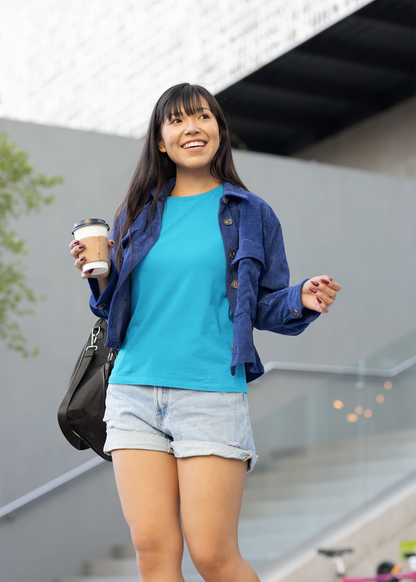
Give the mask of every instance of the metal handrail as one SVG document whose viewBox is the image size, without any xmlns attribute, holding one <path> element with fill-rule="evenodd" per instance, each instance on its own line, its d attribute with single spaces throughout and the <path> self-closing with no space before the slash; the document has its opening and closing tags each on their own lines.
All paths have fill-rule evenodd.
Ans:
<svg viewBox="0 0 416 582">
<path fill-rule="evenodd" d="M 54 479 L 30 492 L 0 508 L 0 518 L 7 516 L 12 517 L 16 510 L 70 481 L 87 472 L 104 462 L 104 459 L 100 457 L 96 457 Z"/>
<path fill-rule="evenodd" d="M 264 367 L 266 373 L 272 370 L 277 370 L 301 372 L 309 372 L 329 374 L 336 374 L 351 375 L 363 377 L 380 377 L 389 378 L 394 377 L 416 364 L 416 355 L 389 369 L 382 369 L 359 367 L 351 367 L 328 365 L 292 363 L 273 361 L 266 363 Z"/>
<path fill-rule="evenodd" d="M 416 355 L 388 370 L 384 370 L 361 367 L 349 367 L 326 365 L 312 364 L 292 363 L 272 361 L 265 364 L 265 374 L 273 370 L 277 370 L 299 372 L 308 372 L 330 374 L 336 374 L 355 375 L 361 377 L 393 377 L 401 373 L 416 364 Z M 104 462 L 104 458 L 96 457 L 52 480 L 42 486 L 6 505 L 0 508 L 0 518 L 7 516 L 12 517 L 16 510 L 85 473 Z"/>
</svg>

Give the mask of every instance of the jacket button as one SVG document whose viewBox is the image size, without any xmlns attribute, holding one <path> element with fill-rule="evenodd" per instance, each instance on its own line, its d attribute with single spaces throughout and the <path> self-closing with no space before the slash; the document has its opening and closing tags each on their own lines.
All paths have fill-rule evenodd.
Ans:
<svg viewBox="0 0 416 582">
<path fill-rule="evenodd" d="M 238 288 L 238 282 L 237 280 L 233 280 L 231 284 L 232 288 L 234 288 L 234 289 Z"/>
<path fill-rule="evenodd" d="M 230 252 L 229 255 L 231 259 L 234 259 L 236 256 L 236 250 L 235 252 L 234 250 Z"/>
<path fill-rule="evenodd" d="M 298 311 L 294 309 L 292 312 L 295 317 L 300 317 L 300 315 Z"/>
<path fill-rule="evenodd" d="M 106 305 L 106 303 L 103 303 L 99 305 L 98 308 L 99 309 L 103 309 Z"/>
<path fill-rule="evenodd" d="M 225 204 L 228 203 L 228 200 L 224 195 L 223 200 L 223 201 Z"/>
<path fill-rule="evenodd" d="M 225 225 L 232 225 L 232 219 L 230 218 L 226 218 L 228 219 L 224 219 L 224 221 L 223 221 Z"/>
</svg>

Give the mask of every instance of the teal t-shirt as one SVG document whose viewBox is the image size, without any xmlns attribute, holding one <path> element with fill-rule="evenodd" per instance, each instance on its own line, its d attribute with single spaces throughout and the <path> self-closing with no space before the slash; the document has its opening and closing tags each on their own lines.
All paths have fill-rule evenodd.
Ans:
<svg viewBox="0 0 416 582">
<path fill-rule="evenodd" d="M 159 239 L 149 252 L 133 270 L 131 276 L 131 320 L 110 379 L 111 383 L 161 386 L 199 390 L 229 392 L 247 392 L 244 364 L 238 365 L 235 376 L 230 373 L 233 338 L 233 323 L 230 318 L 230 307 L 226 292 L 226 258 L 218 221 L 219 200 L 223 193 L 222 185 L 206 193 L 188 197 L 168 197 L 165 202 Z"/>
</svg>

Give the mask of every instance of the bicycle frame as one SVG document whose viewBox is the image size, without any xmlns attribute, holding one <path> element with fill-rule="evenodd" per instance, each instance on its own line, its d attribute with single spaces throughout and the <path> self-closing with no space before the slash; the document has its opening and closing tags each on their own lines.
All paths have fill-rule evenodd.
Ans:
<svg viewBox="0 0 416 582">
<path fill-rule="evenodd" d="M 380 581 L 392 582 L 396 580 L 404 580 L 402 579 L 412 580 L 416 582 L 416 572 L 410 572 L 406 573 L 396 573 L 393 578 L 391 574 L 381 574 L 368 577 L 353 577 L 353 578 L 342 575 L 340 577 L 341 582 L 382 582 Z"/>
<path fill-rule="evenodd" d="M 399 571 L 394 573 L 376 574 L 371 576 L 361 577 L 350 577 L 346 575 L 346 569 L 342 555 L 344 553 L 353 551 L 350 549 L 345 550 L 340 550 L 338 554 L 330 556 L 323 550 L 319 550 L 319 553 L 323 553 L 333 560 L 340 582 L 393 582 L 401 580 L 412 580 L 416 582 L 416 572 L 401 572 Z"/>
</svg>

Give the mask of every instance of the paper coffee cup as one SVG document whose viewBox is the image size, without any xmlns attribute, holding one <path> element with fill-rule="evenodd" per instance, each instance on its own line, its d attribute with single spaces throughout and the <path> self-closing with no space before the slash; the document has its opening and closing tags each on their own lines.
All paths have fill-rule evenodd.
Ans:
<svg viewBox="0 0 416 582">
<path fill-rule="evenodd" d="M 94 269 L 94 275 L 104 274 L 108 271 L 110 258 L 109 256 L 108 237 L 109 226 L 103 219 L 86 219 L 76 223 L 73 228 L 72 233 L 76 239 L 80 240 L 80 244 L 86 244 L 85 248 L 81 254 L 87 257 L 82 268 L 83 272 Z"/>
</svg>

